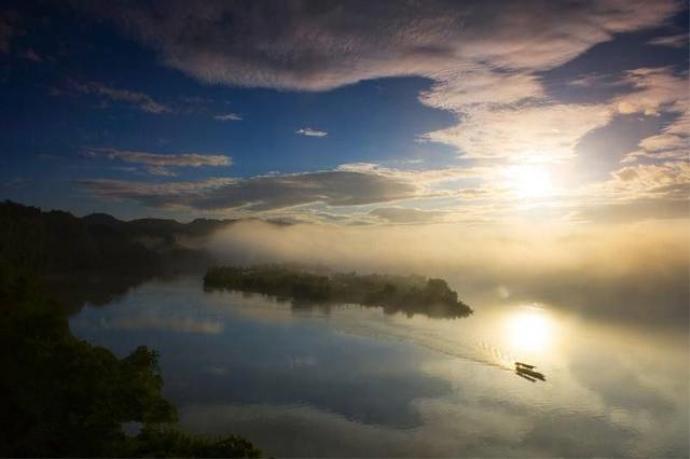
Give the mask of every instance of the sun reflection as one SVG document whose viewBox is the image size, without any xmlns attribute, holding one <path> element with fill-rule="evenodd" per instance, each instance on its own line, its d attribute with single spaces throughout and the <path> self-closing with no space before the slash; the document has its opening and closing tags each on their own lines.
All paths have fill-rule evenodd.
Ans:
<svg viewBox="0 0 690 459">
<path fill-rule="evenodd" d="M 507 319 L 507 337 L 512 349 L 516 351 L 531 352 L 546 352 L 552 343 L 554 327 L 553 322 L 549 316 L 542 308 L 531 306 L 522 308 Z"/>
</svg>

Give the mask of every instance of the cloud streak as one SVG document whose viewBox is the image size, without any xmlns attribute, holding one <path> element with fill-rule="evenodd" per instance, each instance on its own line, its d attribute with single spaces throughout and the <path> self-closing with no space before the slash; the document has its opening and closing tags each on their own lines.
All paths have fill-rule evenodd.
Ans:
<svg viewBox="0 0 690 459">
<path fill-rule="evenodd" d="M 78 91 L 87 94 L 96 94 L 116 102 L 121 102 L 132 105 L 145 112 L 155 114 L 171 113 L 173 111 L 170 107 L 158 102 L 148 95 L 143 93 L 124 89 L 116 89 L 98 82 L 88 82 L 84 83 L 74 83 L 73 86 Z"/>
<path fill-rule="evenodd" d="M 239 115 L 235 113 L 229 113 L 225 114 L 221 114 L 214 116 L 214 119 L 220 121 L 239 121 L 243 120 L 242 116 Z"/>
<path fill-rule="evenodd" d="M 381 208 L 376 208 L 369 212 L 369 214 L 392 223 L 427 223 L 435 220 L 444 215 L 446 212 L 440 211 L 424 210 L 411 208 L 391 207 L 383 207 Z"/>
<path fill-rule="evenodd" d="M 129 163 L 144 165 L 147 172 L 153 175 L 164 176 L 174 176 L 177 174 L 170 169 L 172 167 L 191 167 L 196 168 L 204 166 L 228 166 L 232 165 L 232 157 L 225 155 L 202 154 L 194 153 L 170 154 L 164 154 L 135 151 L 121 150 L 110 148 L 99 148 L 87 150 L 86 155 L 93 158 L 103 157 L 113 160 L 117 160 Z"/>
<path fill-rule="evenodd" d="M 264 211 L 288 208 L 318 202 L 333 206 L 354 206 L 412 198 L 419 195 L 420 187 L 412 181 L 379 173 L 335 170 L 296 174 L 261 176 L 243 179 L 212 179 L 196 182 L 171 182 L 162 184 L 114 180 L 83 180 L 76 183 L 100 197 L 133 200 L 151 207 L 183 207 L 200 210 L 217 210 L 240 209 L 255 211 Z"/>
<path fill-rule="evenodd" d="M 294 132 L 299 135 L 310 137 L 325 137 L 329 134 L 326 131 L 315 129 L 309 127 L 305 127 L 305 128 L 298 129 L 298 130 Z"/>
</svg>

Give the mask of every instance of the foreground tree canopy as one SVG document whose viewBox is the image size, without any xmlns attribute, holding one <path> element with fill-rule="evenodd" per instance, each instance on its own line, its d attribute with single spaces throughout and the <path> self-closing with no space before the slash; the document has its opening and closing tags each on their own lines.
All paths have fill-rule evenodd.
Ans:
<svg viewBox="0 0 690 459">
<path fill-rule="evenodd" d="M 60 308 L 42 292 L 35 277 L 0 259 L 0 364 L 3 374 L 0 382 L 0 456 L 30 456 L 35 457 L 60 456 L 83 457 L 106 456 L 154 456 L 259 457 L 260 453 L 250 442 L 239 437 L 211 438 L 190 435 L 175 429 L 176 410 L 161 394 L 163 382 L 157 363 L 157 353 L 141 345 L 125 358 L 119 359 L 109 351 L 78 339 L 70 333 L 67 318 Z M 125 435 L 122 425 L 128 422 L 140 423 L 141 432 L 135 436 Z"/>
<path fill-rule="evenodd" d="M 343 273 L 319 274 L 295 267 L 276 265 L 249 267 L 214 267 L 209 269 L 204 279 L 205 288 L 220 288 L 259 293 L 274 296 L 280 299 L 291 298 L 294 305 L 304 305 L 324 303 L 353 303 L 369 306 L 382 306 L 387 313 L 403 312 L 410 315 L 418 313 L 436 317 L 454 318 L 467 316 L 472 313 L 472 309 L 460 300 L 456 292 L 450 289 L 444 279 L 429 279 L 419 276 L 400 276 L 376 274 L 360 275 L 353 273 Z"/>
</svg>

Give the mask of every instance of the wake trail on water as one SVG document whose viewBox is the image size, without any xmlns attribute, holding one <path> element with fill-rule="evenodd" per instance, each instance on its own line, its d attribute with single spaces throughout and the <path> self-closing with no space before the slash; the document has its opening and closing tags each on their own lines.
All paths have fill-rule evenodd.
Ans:
<svg viewBox="0 0 690 459">
<path fill-rule="evenodd" d="M 341 328 L 346 332 L 355 335 L 379 339 L 394 340 L 407 343 L 449 356 L 487 366 L 508 371 L 514 371 L 514 358 L 484 340 L 473 339 L 464 341 L 451 340 L 438 337 L 435 332 L 409 328 L 402 331 L 395 330 L 391 327 L 374 327 L 370 325 L 364 326 L 360 324 L 352 324 Z"/>
</svg>

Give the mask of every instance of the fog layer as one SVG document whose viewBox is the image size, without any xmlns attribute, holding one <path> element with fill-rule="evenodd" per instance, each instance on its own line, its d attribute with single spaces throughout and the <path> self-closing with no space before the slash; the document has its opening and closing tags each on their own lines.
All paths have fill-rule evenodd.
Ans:
<svg viewBox="0 0 690 459">
<path fill-rule="evenodd" d="M 567 310 L 617 319 L 687 327 L 689 298 L 688 277 L 690 266 L 690 222 L 685 220 L 659 222 L 652 221 L 628 225 L 585 226 L 561 225 L 538 226 L 530 225 L 512 225 L 508 227 L 470 227 L 455 225 L 352 227 L 302 224 L 282 226 L 256 221 L 241 222 L 215 234 L 210 243 L 210 248 L 221 262 L 239 264 L 278 262 L 296 262 L 321 265 L 332 269 L 365 272 L 413 273 L 445 277 L 462 298 L 478 309 L 483 303 L 510 302 L 541 302 Z"/>
</svg>

